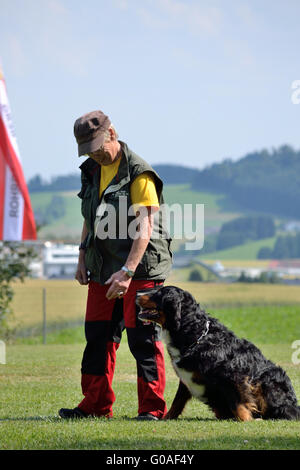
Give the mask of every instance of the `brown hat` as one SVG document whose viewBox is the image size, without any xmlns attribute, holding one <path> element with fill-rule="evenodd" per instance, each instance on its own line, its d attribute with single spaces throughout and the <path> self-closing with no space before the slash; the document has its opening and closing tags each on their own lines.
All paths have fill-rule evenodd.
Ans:
<svg viewBox="0 0 300 470">
<path fill-rule="evenodd" d="M 81 117 L 75 121 L 74 128 L 74 133 L 78 146 L 78 156 L 81 156 L 91 152 L 97 151 L 104 143 L 105 133 L 110 127 L 111 123 L 110 119 L 102 111 L 98 110 L 86 114 Z"/>
</svg>

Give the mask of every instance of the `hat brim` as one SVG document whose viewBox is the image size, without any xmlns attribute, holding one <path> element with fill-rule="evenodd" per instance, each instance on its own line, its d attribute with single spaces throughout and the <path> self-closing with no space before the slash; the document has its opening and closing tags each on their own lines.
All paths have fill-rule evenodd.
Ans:
<svg viewBox="0 0 300 470">
<path fill-rule="evenodd" d="M 96 138 L 90 141 L 79 144 L 78 145 L 78 155 L 79 157 L 95 151 L 99 150 L 100 148 L 104 143 L 105 138 L 105 134 L 104 133 L 100 133 Z"/>
</svg>

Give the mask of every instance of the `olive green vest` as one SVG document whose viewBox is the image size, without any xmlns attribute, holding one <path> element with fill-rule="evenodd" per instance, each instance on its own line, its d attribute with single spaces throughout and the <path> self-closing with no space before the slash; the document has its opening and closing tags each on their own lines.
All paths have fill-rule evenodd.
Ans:
<svg viewBox="0 0 300 470">
<path fill-rule="evenodd" d="M 80 167 L 82 187 L 78 196 L 82 199 L 81 210 L 89 233 L 86 242 L 86 250 L 85 259 L 86 267 L 90 274 L 90 279 L 103 284 L 111 275 L 119 270 L 125 263 L 129 254 L 133 240 L 127 233 L 120 236 L 119 223 L 123 216 L 127 216 L 127 228 L 135 219 L 135 215 L 128 210 L 132 204 L 130 194 L 130 185 L 135 178 L 142 173 L 149 172 L 153 175 L 160 206 L 163 204 L 163 184 L 160 178 L 150 165 L 130 150 L 126 144 L 119 140 L 123 152 L 117 174 L 110 183 L 99 200 L 100 166 L 89 157 Z M 172 254 L 170 248 L 171 239 L 166 229 L 161 206 L 154 216 L 154 225 L 152 235 L 144 254 L 135 272 L 133 279 L 154 280 L 165 280 L 172 267 Z M 102 228 L 116 227 L 115 237 L 97 238 L 99 223 Z M 114 208 L 115 219 L 110 221 L 110 212 L 106 209 L 108 205 Z"/>
</svg>

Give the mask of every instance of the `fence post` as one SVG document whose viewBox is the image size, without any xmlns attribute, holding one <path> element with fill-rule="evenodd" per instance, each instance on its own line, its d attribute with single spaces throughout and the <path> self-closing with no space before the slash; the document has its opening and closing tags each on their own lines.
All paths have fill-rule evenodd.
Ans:
<svg viewBox="0 0 300 470">
<path fill-rule="evenodd" d="M 6 364 L 6 346 L 4 341 L 0 340 L 0 363 L 2 364 Z"/>
<path fill-rule="evenodd" d="M 43 344 L 46 344 L 46 288 L 43 288 Z"/>
</svg>

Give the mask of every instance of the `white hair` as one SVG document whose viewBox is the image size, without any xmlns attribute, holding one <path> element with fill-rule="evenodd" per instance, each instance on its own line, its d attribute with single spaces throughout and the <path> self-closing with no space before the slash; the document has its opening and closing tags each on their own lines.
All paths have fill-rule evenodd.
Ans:
<svg viewBox="0 0 300 470">
<path fill-rule="evenodd" d="M 107 132 L 106 130 L 104 134 L 105 138 L 105 141 L 110 141 L 111 139 L 110 134 L 108 129 Z M 111 124 L 109 128 L 110 130 L 111 128 L 114 132 L 117 140 L 119 136 L 113 124 Z"/>
</svg>

